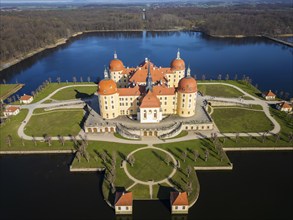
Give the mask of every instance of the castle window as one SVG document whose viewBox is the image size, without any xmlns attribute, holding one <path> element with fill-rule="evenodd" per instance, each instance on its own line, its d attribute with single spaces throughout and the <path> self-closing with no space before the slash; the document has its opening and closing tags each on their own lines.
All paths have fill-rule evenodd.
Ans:
<svg viewBox="0 0 293 220">
<path fill-rule="evenodd" d="M 185 209 L 185 206 L 183 206 L 182 209 Z"/>
<path fill-rule="evenodd" d="M 183 94 L 183 97 L 185 97 L 185 94 Z"/>
<path fill-rule="evenodd" d="M 160 97 L 160 100 L 162 100 L 162 97 Z"/>
<path fill-rule="evenodd" d="M 113 104 L 114 103 L 112 99 L 111 103 Z"/>
<path fill-rule="evenodd" d="M 105 107 L 106 111 L 108 108 L 106 105 Z"/>
<path fill-rule="evenodd" d="M 125 98 L 125 101 L 128 101 L 128 98 Z"/>
<path fill-rule="evenodd" d="M 184 114 L 184 111 L 182 111 L 182 114 Z"/>
<path fill-rule="evenodd" d="M 110 115 L 106 114 L 106 118 L 110 117 L 108 116 Z"/>
<path fill-rule="evenodd" d="M 114 105 L 112 105 L 112 109 L 114 109 Z"/>
<path fill-rule="evenodd" d="M 190 114 L 190 111 L 188 111 L 188 114 Z"/>
<path fill-rule="evenodd" d="M 167 100 L 167 97 L 165 97 L 165 100 Z"/>
<path fill-rule="evenodd" d="M 175 102 L 173 100 L 173 105 L 175 105 Z"/>
<path fill-rule="evenodd" d="M 112 116 L 115 117 L 115 113 L 112 113 Z"/>
</svg>

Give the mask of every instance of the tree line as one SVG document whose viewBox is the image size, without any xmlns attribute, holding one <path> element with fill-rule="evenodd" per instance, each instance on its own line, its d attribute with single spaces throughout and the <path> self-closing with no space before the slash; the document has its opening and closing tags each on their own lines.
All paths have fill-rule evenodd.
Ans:
<svg viewBox="0 0 293 220">
<path fill-rule="evenodd" d="M 268 35 L 287 34 L 291 34 L 293 29 L 293 24 L 292 9 L 285 5 L 259 5 L 256 7 L 245 5 L 238 6 L 205 8 L 201 7 L 151 7 L 147 8 L 146 20 L 142 19 L 141 8 L 135 7 L 96 7 L 87 9 L 81 8 L 69 10 L 35 10 L 13 11 L 2 11 L 0 17 L 0 61 L 2 66 L 6 62 L 19 58 L 37 49 L 56 43 L 58 39 L 70 37 L 74 33 L 79 32 L 97 30 L 139 30 L 143 29 L 152 30 L 164 30 L 177 28 L 184 29 L 190 29 L 202 31 L 210 35 L 257 35 L 264 34 Z"/>
</svg>

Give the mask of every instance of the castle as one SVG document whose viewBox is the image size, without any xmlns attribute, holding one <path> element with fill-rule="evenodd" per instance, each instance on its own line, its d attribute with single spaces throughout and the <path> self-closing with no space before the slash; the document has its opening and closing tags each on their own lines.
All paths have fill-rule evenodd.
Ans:
<svg viewBox="0 0 293 220">
<path fill-rule="evenodd" d="M 138 139 L 144 136 L 156 136 L 160 138 L 169 138 L 177 135 L 184 130 L 209 130 L 213 129 L 213 122 L 206 110 L 207 106 L 203 97 L 197 94 L 197 81 L 191 76 L 189 67 L 186 69 L 184 60 L 180 56 L 180 51 L 178 50 L 176 58 L 171 61 L 170 67 L 156 67 L 147 57 L 141 64 L 134 68 L 124 67 L 123 62 L 118 59 L 116 52 L 114 54 L 114 59 L 110 61 L 109 68 L 105 68 L 104 73 L 104 79 L 99 82 L 98 87 L 97 96 L 90 105 L 87 105 L 88 116 L 84 124 L 84 131 L 89 134 L 93 133 L 116 132 L 127 138 Z"/>
<path fill-rule="evenodd" d="M 170 68 L 157 67 L 147 59 L 136 68 L 125 68 L 121 60 L 118 59 L 115 52 L 114 58 L 109 65 L 109 72 L 106 68 L 104 73 L 105 79 L 101 80 L 99 84 L 98 94 L 100 114 L 105 119 L 113 119 L 121 115 L 129 115 L 136 119 L 142 123 L 159 123 L 166 115 L 177 114 L 181 117 L 191 117 L 196 113 L 195 110 L 197 95 L 197 85 L 196 81 L 190 74 L 190 68 L 188 68 L 185 75 L 185 64 L 184 60 L 180 58 L 180 53 L 178 50 L 177 56 L 171 63 Z"/>
</svg>

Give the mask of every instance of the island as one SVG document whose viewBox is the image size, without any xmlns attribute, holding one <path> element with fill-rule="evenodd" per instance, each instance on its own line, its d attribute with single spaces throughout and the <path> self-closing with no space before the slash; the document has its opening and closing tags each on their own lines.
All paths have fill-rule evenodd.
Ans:
<svg viewBox="0 0 293 220">
<path fill-rule="evenodd" d="M 196 170 L 233 170 L 233 164 L 225 153 L 229 151 L 250 150 L 293 150 L 293 129 L 292 104 L 278 99 L 271 91 L 262 93 L 247 80 L 230 80 L 228 76 L 223 80 L 197 80 L 191 74 L 191 69 L 187 67 L 178 50 L 169 67 L 156 66 L 150 59 L 146 58 L 136 67 L 125 67 L 116 52 L 108 67 L 104 71 L 104 79 L 97 84 L 92 82 L 55 82 L 47 81 L 33 97 L 25 95 L 22 102 L 14 102 L 6 107 L 19 110 L 8 116 L 1 128 L 1 141 L 0 154 L 63 153 L 74 153 L 74 158 L 69 168 L 71 172 L 104 172 L 102 190 L 105 201 L 118 214 L 131 214 L 133 209 L 133 200 L 145 200 L 166 199 L 170 200 L 170 213 L 175 214 L 187 214 L 189 208 L 195 204 L 200 194 L 200 183 L 196 174 Z"/>
</svg>

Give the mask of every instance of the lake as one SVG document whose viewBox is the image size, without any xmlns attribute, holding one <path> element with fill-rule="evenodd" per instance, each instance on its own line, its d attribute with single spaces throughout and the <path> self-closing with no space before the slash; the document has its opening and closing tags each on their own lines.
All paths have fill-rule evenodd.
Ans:
<svg viewBox="0 0 293 220">
<path fill-rule="evenodd" d="M 9 83 L 25 83 L 26 85 L 18 94 L 29 93 L 50 77 L 54 82 L 58 76 L 63 81 L 71 81 L 74 76 L 86 82 L 88 76 L 94 81 L 103 77 L 103 70 L 112 58 L 115 49 L 125 66 L 136 66 L 146 57 L 150 58 L 157 66 L 168 66 L 179 48 L 187 66 L 189 63 L 193 74 L 200 80 L 203 73 L 209 79 L 216 79 L 219 73 L 224 77 L 228 74 L 233 80 L 236 73 L 240 79 L 244 74 L 253 79 L 253 84 L 257 84 L 263 90 L 283 91 L 292 94 L 293 73 L 292 56 L 293 52 L 292 48 L 262 38 L 224 39 L 211 38 L 197 32 L 103 32 L 83 35 L 70 40 L 67 44 L 40 53 L 0 72 L 0 82 L 4 79 Z M 101 194 L 101 173 L 70 173 L 68 166 L 72 159 L 72 155 L 44 155 L 0 156 L 0 219 L 97 219 L 101 220 L 114 219 L 127 219 L 115 217 L 113 210 L 106 205 Z M 181 219 L 279 219 L 293 219 L 293 152 L 229 152 L 229 156 L 234 165 L 233 171 L 217 172 L 198 172 L 201 189 L 199 200 L 191 209 L 189 215 Z M 152 220 L 177 219 L 171 216 L 165 201 L 134 201 L 134 214 L 130 219 L 141 220 L 145 219 Z"/>
<path fill-rule="evenodd" d="M 172 59 L 176 57 L 177 48 L 180 48 L 181 56 L 185 61 L 186 65 L 190 64 L 192 74 L 200 80 L 204 73 L 207 79 L 216 79 L 220 73 L 223 80 L 228 73 L 231 80 L 237 74 L 239 80 L 245 75 L 253 79 L 253 85 L 258 84 L 261 90 L 267 90 L 288 92 L 292 97 L 293 91 L 292 85 L 293 81 L 293 48 L 288 47 L 263 38 L 245 38 L 237 39 L 233 38 L 223 39 L 219 39 L 206 36 L 198 32 L 102 32 L 83 35 L 71 40 L 66 44 L 54 49 L 47 50 L 23 61 L 18 64 L 0 72 L 0 82 L 6 79 L 7 83 L 13 83 L 17 82 L 27 84 L 18 94 L 26 93 L 30 94 L 31 91 L 36 89 L 41 83 L 50 77 L 55 82 L 58 76 L 63 81 L 71 81 L 74 76 L 80 81 L 80 77 L 86 82 L 88 75 L 92 81 L 103 78 L 103 73 L 104 67 L 113 58 L 113 54 L 116 49 L 119 58 L 123 61 L 124 65 L 131 67 L 136 66 L 147 57 L 151 59 L 157 66 L 169 66 Z"/>
<path fill-rule="evenodd" d="M 171 216 L 167 206 L 168 202 L 154 201 L 134 201 L 134 212 L 131 218 L 121 218 L 115 217 L 114 212 L 103 200 L 100 187 L 101 173 L 71 173 L 68 166 L 72 159 L 72 154 L 62 155 L 34 155 L 0 156 L 0 218 L 5 220 L 12 219 L 71 219 L 120 220 L 176 220 L 175 216 Z M 201 190 L 198 202 L 190 209 L 189 215 L 177 220 L 210 219 L 224 219 L 228 220 L 249 219 L 292 219 L 293 215 L 293 152 L 269 152 L 232 152 L 228 154 L 234 166 L 233 171 L 202 171 L 198 172 Z"/>
</svg>

